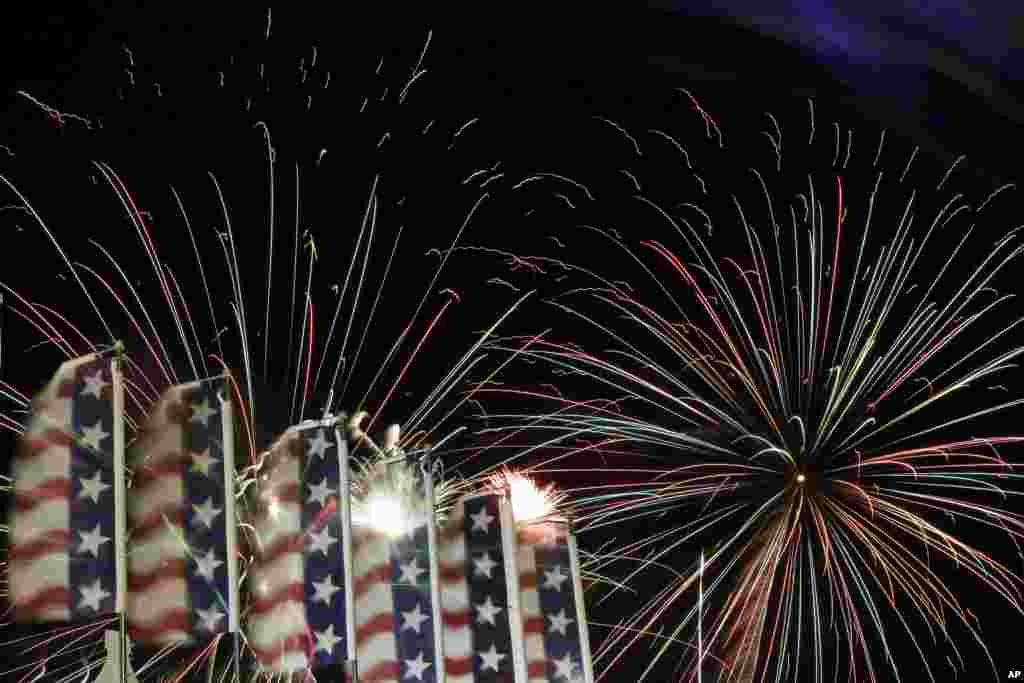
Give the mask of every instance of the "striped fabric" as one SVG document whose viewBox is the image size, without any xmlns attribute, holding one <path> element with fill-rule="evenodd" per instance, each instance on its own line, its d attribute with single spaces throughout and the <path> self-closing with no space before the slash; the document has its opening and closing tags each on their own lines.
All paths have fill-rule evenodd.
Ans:
<svg viewBox="0 0 1024 683">
<path fill-rule="evenodd" d="M 199 642 L 228 631 L 230 595 L 227 568 L 227 524 L 224 499 L 233 491 L 234 473 L 224 471 L 223 428 L 219 391 L 223 381 L 183 384 L 168 389 L 151 413 L 144 430 L 128 454 L 136 472 L 128 496 L 129 551 L 128 574 L 128 622 L 132 639 L 141 643 Z"/>
<path fill-rule="evenodd" d="M 256 654 L 258 664 L 266 671 L 284 673 L 333 666 L 343 667 L 347 659 L 345 583 L 346 579 L 339 499 L 340 467 L 348 467 L 328 431 L 320 428 L 313 430 L 290 430 L 273 445 L 265 461 L 256 504 L 256 531 L 260 546 L 258 560 L 250 575 L 255 598 L 248 610 L 247 629 L 250 646 Z"/>
<path fill-rule="evenodd" d="M 514 672 L 508 604 L 508 588 L 503 547 L 499 495 L 486 494 L 461 499 L 454 507 L 445 529 L 440 534 L 439 550 L 445 662 L 448 683 L 514 683 Z"/>
<path fill-rule="evenodd" d="M 436 677 L 434 638 L 430 581 L 428 526 L 428 520 L 396 539 L 366 526 L 353 526 L 354 606 L 356 624 L 356 658 L 359 672 L 358 683 L 395 683 L 412 681 L 435 683 Z"/>
<path fill-rule="evenodd" d="M 553 520 L 539 522 L 520 528 L 518 532 L 518 563 L 525 649 L 529 683 L 583 683 L 582 650 L 578 625 L 566 523 Z"/>
<path fill-rule="evenodd" d="M 9 584 L 15 619 L 22 621 L 59 621 L 83 619 L 114 611 L 115 597 L 113 455 L 113 399 L 111 361 L 91 355 L 64 363 L 32 405 L 32 417 L 12 462 L 14 487 L 9 550 Z"/>
</svg>

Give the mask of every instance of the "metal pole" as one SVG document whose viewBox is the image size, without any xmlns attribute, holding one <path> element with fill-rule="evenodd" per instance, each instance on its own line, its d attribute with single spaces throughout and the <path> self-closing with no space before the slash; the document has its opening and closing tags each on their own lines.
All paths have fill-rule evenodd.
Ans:
<svg viewBox="0 0 1024 683">
<path fill-rule="evenodd" d="M 501 497 L 499 505 L 499 519 L 501 524 L 503 551 L 505 562 L 507 597 L 511 635 L 514 675 L 515 681 L 525 683 L 528 679 L 528 670 L 523 638 L 523 626 L 520 599 L 520 587 L 518 562 L 517 529 L 512 510 L 511 502 L 507 490 Z"/>
<path fill-rule="evenodd" d="M 580 642 L 582 665 L 586 683 L 593 683 L 594 676 L 589 639 L 588 621 L 587 621 L 577 544 L 573 526 L 570 519 L 567 530 L 567 543 L 569 551 L 571 571 L 574 587 L 578 630 Z"/>
<path fill-rule="evenodd" d="M 434 460 L 429 455 L 425 458 L 423 470 L 427 513 L 427 527 L 430 573 L 431 601 L 434 627 L 435 661 L 436 680 L 440 683 L 446 682 L 443 636 L 443 629 L 438 555 L 437 550 L 438 546 L 435 505 L 433 485 L 433 468 Z"/>
<path fill-rule="evenodd" d="M 239 606 L 240 602 L 237 555 L 238 534 L 235 503 L 234 427 L 233 404 L 229 394 L 220 396 L 222 413 L 223 469 L 225 492 L 226 538 L 227 566 L 229 588 L 228 627 L 233 637 L 233 649 L 232 658 L 235 682 L 240 679 L 239 662 Z M 230 388 L 230 375 L 224 374 L 224 389 Z"/>
<path fill-rule="evenodd" d="M 115 560 L 115 611 L 119 616 L 120 647 L 121 651 L 119 676 L 122 683 L 128 683 L 128 645 L 126 615 L 127 571 L 126 539 L 127 535 L 125 445 L 124 418 L 124 385 L 120 362 L 123 349 L 120 341 L 114 345 L 115 355 L 111 360 L 113 424 L 113 459 Z"/>
<path fill-rule="evenodd" d="M 358 683 L 358 668 L 356 659 L 355 612 L 354 597 L 351 518 L 351 489 L 347 440 L 341 430 L 337 428 L 338 422 L 332 419 L 332 425 L 335 429 L 339 468 L 339 504 L 341 520 L 344 567 L 344 585 L 346 605 L 346 636 L 347 656 L 352 673 L 353 682 Z"/>
</svg>

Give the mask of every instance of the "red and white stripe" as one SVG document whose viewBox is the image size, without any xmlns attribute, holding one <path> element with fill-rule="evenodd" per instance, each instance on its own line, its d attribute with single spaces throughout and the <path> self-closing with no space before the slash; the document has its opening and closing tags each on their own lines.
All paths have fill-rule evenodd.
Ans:
<svg viewBox="0 0 1024 683">
<path fill-rule="evenodd" d="M 439 534 L 439 545 L 438 549 L 445 662 L 445 671 L 448 683 L 474 683 L 473 659 L 475 655 L 472 628 L 473 610 L 466 573 L 467 549 L 464 527 L 464 500 L 460 500 L 454 507 L 445 527 Z"/>
<path fill-rule="evenodd" d="M 362 683 L 399 683 L 401 675 L 401 663 L 397 660 L 394 630 L 394 603 L 392 591 L 391 539 L 384 533 L 362 527 L 354 527 L 352 533 L 354 575 L 353 586 L 356 639 L 356 654 L 359 670 L 358 680 Z"/>
<path fill-rule="evenodd" d="M 548 683 L 548 661 L 544 645 L 544 637 L 545 622 L 541 607 L 539 591 L 539 581 L 535 553 L 536 547 L 550 542 L 551 535 L 559 533 L 558 525 L 546 521 L 518 529 L 518 548 L 517 553 L 520 590 L 520 607 L 522 616 L 523 642 L 527 661 L 528 681 L 532 683 Z"/>
<path fill-rule="evenodd" d="M 180 386 L 168 390 L 152 411 L 144 432 L 132 447 L 135 474 L 127 505 L 130 542 L 128 550 L 128 593 L 127 616 L 132 638 L 139 642 L 163 644 L 189 641 L 192 621 L 190 612 L 186 574 L 189 557 L 183 534 L 185 496 L 184 487 L 184 468 L 190 466 L 191 460 L 184 451 L 184 432 L 190 413 L 182 395 L 190 387 Z"/>
<path fill-rule="evenodd" d="M 302 523 L 302 436 L 300 432 L 288 432 L 273 445 L 267 457 L 259 485 L 255 530 L 260 548 L 258 561 L 250 573 L 250 583 L 256 595 L 248 610 L 247 629 L 249 643 L 261 667 L 281 674 L 307 669 L 314 644 L 305 613 L 304 542 Z"/>
<path fill-rule="evenodd" d="M 95 360 L 95 355 L 89 355 L 63 364 L 32 405 L 33 416 L 13 460 L 14 498 L 14 519 L 11 526 L 8 558 L 10 596 L 17 620 L 64 621 L 70 619 L 72 595 L 69 584 L 70 500 L 73 488 L 71 478 L 73 392 L 78 368 Z"/>
</svg>

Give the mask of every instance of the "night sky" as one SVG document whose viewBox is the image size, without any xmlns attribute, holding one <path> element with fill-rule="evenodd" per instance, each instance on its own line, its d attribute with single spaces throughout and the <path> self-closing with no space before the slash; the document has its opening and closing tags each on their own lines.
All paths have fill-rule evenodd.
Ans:
<svg viewBox="0 0 1024 683">
<path fill-rule="evenodd" d="M 785 182 L 798 184 L 806 171 L 832 168 L 851 143 L 850 192 L 865 196 L 875 176 L 855 169 L 871 167 L 882 129 L 888 130 L 881 166 L 897 178 L 916 146 L 912 182 L 933 203 L 936 183 L 961 153 L 968 155 L 949 182 L 974 198 L 1018 179 L 1023 117 L 1019 19 L 979 16 L 944 3 L 942 11 L 920 12 L 887 2 L 883 20 L 851 7 L 825 11 L 815 3 L 695 3 L 689 15 L 669 1 L 629 10 L 579 9 L 416 13 L 400 2 L 346 10 L 80 9 L 23 6 L 0 30 L 0 170 L 38 210 L 72 260 L 120 277 L 91 239 L 105 247 L 129 276 L 169 349 L 181 346 L 138 236 L 93 161 L 106 162 L 146 213 L 160 256 L 178 279 L 207 353 L 220 327 L 229 364 L 241 368 L 218 232 L 225 223 L 214 179 L 224 193 L 242 270 L 256 380 L 258 446 L 288 427 L 303 315 L 290 307 L 297 222 L 300 299 L 312 237 L 320 260 L 311 284 L 317 344 L 323 344 L 373 186 L 378 221 L 354 324 L 354 338 L 368 328 L 366 347 L 346 392 L 334 397 L 345 408 L 358 403 L 395 339 L 413 321 L 412 334 L 370 391 L 367 406 L 390 395 L 382 419 L 402 419 L 478 336 L 531 287 L 539 300 L 555 285 L 527 277 L 483 252 L 458 252 L 433 282 L 438 259 L 427 250 L 448 247 L 471 214 L 459 244 L 535 254 L 554 247 L 553 235 L 568 245 L 559 257 L 628 279 L 633 266 L 589 239 L 582 223 L 613 227 L 633 239 L 667 239 L 631 199 L 636 192 L 691 201 L 700 193 L 677 152 L 644 131 L 669 130 L 701 165 L 708 186 L 732 188 L 754 206 L 758 195 L 748 167 L 772 168 L 768 110 L 785 132 Z M 65 267 L 31 217 L 9 209 L 2 210 L 3 284 L 55 308 L 99 344 L 109 338 Z M 1 379 L 31 395 L 61 360 L 24 321 L 4 310 Z M 948 569 L 948 583 L 976 612 L 998 671 L 1024 667 L 1016 639 L 1024 618 Z M 526 305 L 500 331 L 520 335 L 547 329 L 574 332 L 543 305 Z M 1019 224 L 1006 199 L 967 248 L 983 254 L 987 244 Z M 182 214 L 170 187 L 180 194 L 207 270 L 217 325 L 212 323 Z M 274 223 L 274 287 L 271 294 L 270 345 L 263 373 L 268 224 Z M 972 538 L 1020 573 L 1021 561 L 1005 535 L 978 531 Z M 718 191 L 715 245 L 734 250 L 729 192 Z M 459 296 L 392 393 L 405 361 L 453 289 Z M 587 202 L 580 189 L 543 182 L 523 191 L 521 180 L 542 171 L 580 179 L 599 199 Z M 983 680 L 991 670 L 979 648 L 963 636 L 964 680 Z M 138 335 L 105 294 L 100 298 L 116 337 L 139 349 Z M 725 150 L 711 139 L 682 88 L 689 90 L 722 129 Z M 951 674 L 944 645 L 923 644 L 940 680 Z M 918 680 L 917 654 L 897 648 L 904 681 Z M 605 680 L 632 680 L 646 645 Z M 614 622 L 632 603 L 622 596 L 602 608 L 602 622 Z M 505 379 L 513 383 L 561 382 L 537 369 Z M 312 390 L 307 418 L 324 409 L 326 380 Z M 365 317 L 388 267 L 388 280 L 375 319 L 368 327 Z M 813 99 L 818 142 L 813 150 L 800 144 L 809 135 L 809 99 Z M 427 71 L 401 95 L 427 44 L 421 67 Z M 162 382 L 156 365 L 139 353 L 144 372 Z M 184 356 L 170 352 L 183 378 L 192 372 Z M 596 550 L 615 530 L 582 539 Z M 274 192 L 268 182 L 268 139 L 273 147 Z M 675 657 L 652 680 L 671 681 Z M 609 120 L 628 129 L 642 153 Z M 0 207 L 16 200 L 4 185 Z M 996 285 L 1011 290 L 1020 284 L 1011 277 Z M 339 320 L 339 335 L 349 319 L 347 303 Z"/>
</svg>

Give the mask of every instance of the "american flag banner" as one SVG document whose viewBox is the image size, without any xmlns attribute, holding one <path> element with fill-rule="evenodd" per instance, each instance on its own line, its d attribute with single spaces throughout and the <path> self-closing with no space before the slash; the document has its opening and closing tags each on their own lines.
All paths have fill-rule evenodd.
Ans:
<svg viewBox="0 0 1024 683">
<path fill-rule="evenodd" d="M 92 618 L 123 607 L 115 601 L 123 578 L 118 576 L 116 548 L 123 541 L 114 507 L 119 475 L 123 486 L 123 456 L 122 440 L 115 447 L 116 417 L 115 392 L 121 390 L 120 375 L 108 354 L 92 354 L 64 363 L 32 404 L 32 416 L 13 460 L 13 502 L 8 559 L 10 596 L 17 621 L 62 621 Z"/>
<path fill-rule="evenodd" d="M 194 643 L 237 630 L 237 578 L 235 550 L 233 423 L 230 401 L 222 398 L 228 380 L 219 378 L 169 388 L 149 415 L 145 428 L 130 450 L 134 473 L 128 511 L 131 544 L 128 554 L 128 626 L 133 641 L 155 644 Z"/>
<path fill-rule="evenodd" d="M 348 569 L 346 545 L 351 542 L 346 530 L 348 515 L 348 463 L 347 444 L 318 423 L 315 427 L 294 427 L 276 441 L 265 457 L 257 495 L 255 528 L 260 549 L 249 582 L 255 596 L 247 611 L 247 634 L 259 666 L 267 672 L 286 673 L 332 666 L 344 666 L 353 656 L 350 612 L 351 596 L 351 573 Z"/>
<path fill-rule="evenodd" d="M 505 538 L 514 538 L 514 526 L 509 505 L 502 495 L 495 494 L 465 496 L 457 502 L 440 536 L 439 551 L 445 663 L 448 683 L 511 683 L 524 680 L 521 654 L 514 651 L 512 637 L 515 596 L 509 593 L 517 583 L 508 580 L 515 575 L 508 571 L 508 560 L 515 560 Z"/>
<path fill-rule="evenodd" d="M 521 526 L 518 531 L 518 562 L 523 637 L 529 683 L 592 683 L 593 676 L 575 539 L 566 520 L 549 519 Z"/>
<path fill-rule="evenodd" d="M 437 600 L 436 553 L 432 553 L 434 529 L 432 480 L 430 476 L 420 476 L 417 466 L 401 463 L 392 467 L 406 468 L 408 475 L 416 478 L 415 488 L 421 495 L 421 512 L 403 510 L 406 521 L 404 533 L 392 534 L 378 528 L 370 517 L 353 515 L 354 605 L 358 683 L 395 683 L 410 681 L 432 683 L 445 682 L 443 664 L 439 667 L 440 633 L 434 632 L 440 606 Z M 374 505 L 369 505 L 369 515 L 374 515 Z"/>
</svg>

